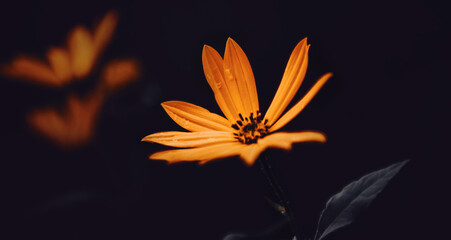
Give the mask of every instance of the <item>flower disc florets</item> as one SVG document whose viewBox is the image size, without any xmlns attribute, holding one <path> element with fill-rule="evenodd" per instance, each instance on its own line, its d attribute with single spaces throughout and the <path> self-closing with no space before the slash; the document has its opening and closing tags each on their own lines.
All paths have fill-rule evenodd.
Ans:
<svg viewBox="0 0 451 240">
<path fill-rule="evenodd" d="M 241 113 L 239 114 L 240 120 L 231 126 L 238 132 L 234 133 L 236 139 L 240 142 L 245 144 L 249 144 L 256 143 L 259 138 L 262 138 L 268 134 L 268 130 L 269 126 L 266 126 L 267 120 L 263 121 L 262 116 L 260 111 L 257 111 L 257 117 L 252 113 L 247 117 L 243 117 Z"/>
</svg>

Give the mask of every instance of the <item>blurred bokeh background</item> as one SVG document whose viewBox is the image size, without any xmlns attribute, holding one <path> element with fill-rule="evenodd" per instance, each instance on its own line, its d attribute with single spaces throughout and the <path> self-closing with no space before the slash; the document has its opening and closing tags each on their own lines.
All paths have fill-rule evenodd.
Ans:
<svg viewBox="0 0 451 240">
<path fill-rule="evenodd" d="M 89 73 L 84 77 L 59 87 L 51 87 L 38 83 L 3 75 L 0 80 L 2 208 L 6 239 L 221 239 L 229 233 L 258 233 L 272 225 L 280 218 L 264 198 L 267 187 L 258 165 L 247 167 L 237 158 L 221 160 L 202 166 L 192 163 L 168 165 L 164 162 L 147 160 L 148 155 L 165 147 L 140 141 L 142 137 L 155 132 L 182 129 L 169 118 L 159 104 L 168 100 L 182 100 L 202 106 L 216 113 L 220 112 L 203 74 L 201 55 L 203 45 L 208 44 L 223 53 L 227 37 L 231 37 L 245 50 L 254 71 L 261 108 L 264 113 L 274 96 L 290 54 L 296 43 L 306 36 L 311 45 L 306 79 L 295 100 L 300 98 L 323 73 L 333 72 L 334 76 L 302 113 L 282 130 L 291 131 L 311 129 L 324 131 L 328 137 L 327 144 L 298 144 L 289 152 L 269 150 L 291 202 L 303 240 L 313 236 L 319 214 L 328 198 L 350 182 L 367 173 L 405 159 L 412 160 L 390 184 L 356 223 L 332 235 L 329 239 L 430 239 L 440 235 L 447 185 L 445 180 L 451 119 L 448 92 L 451 49 L 450 18 L 443 2 L 424 0 L 400 1 L 301 1 L 81 1 L 8 1 L 0 9 L 0 65 L 8 65 L 21 54 L 45 61 L 49 46 L 65 46 L 69 32 L 80 24 L 92 31 L 110 9 L 117 11 L 118 19 L 114 34 Z M 30 123 L 29 114 L 40 109 L 53 109 L 54 115 L 67 113 L 69 98 L 92 99 L 104 77 L 103 71 L 112 60 L 132 59 L 138 63 L 139 74 L 113 91 L 104 92 L 96 106 L 78 104 L 93 111 L 74 111 L 76 116 L 91 116 L 79 128 L 90 133 L 87 140 L 69 147 L 36 130 Z M 82 127 L 92 123 L 91 131 Z M 64 129 L 73 129 L 69 123 Z"/>
</svg>

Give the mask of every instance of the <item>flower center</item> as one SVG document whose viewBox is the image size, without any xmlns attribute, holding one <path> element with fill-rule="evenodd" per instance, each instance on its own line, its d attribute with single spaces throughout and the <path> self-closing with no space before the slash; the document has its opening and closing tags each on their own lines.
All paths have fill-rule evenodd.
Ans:
<svg viewBox="0 0 451 240">
<path fill-rule="evenodd" d="M 256 143 L 259 138 L 262 138 L 268 134 L 268 130 L 269 126 L 266 126 L 267 119 L 263 122 L 261 111 L 257 111 L 257 116 L 254 116 L 252 112 L 248 117 L 243 117 L 241 113 L 239 114 L 240 120 L 231 126 L 238 132 L 234 133 L 236 139 L 240 142 L 245 144 L 249 144 Z"/>
</svg>

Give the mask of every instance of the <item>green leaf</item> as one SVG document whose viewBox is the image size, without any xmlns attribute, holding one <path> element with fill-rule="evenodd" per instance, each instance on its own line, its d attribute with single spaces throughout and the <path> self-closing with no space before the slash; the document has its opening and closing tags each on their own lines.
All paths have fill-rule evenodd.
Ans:
<svg viewBox="0 0 451 240">
<path fill-rule="evenodd" d="M 387 184 L 409 160 L 407 160 L 391 165 L 388 167 L 368 174 L 344 187 L 341 191 L 330 198 L 326 204 L 325 208 L 321 213 L 315 237 L 314 240 L 321 240 L 334 231 L 350 224 L 362 213 L 382 190 L 384 189 Z"/>
</svg>

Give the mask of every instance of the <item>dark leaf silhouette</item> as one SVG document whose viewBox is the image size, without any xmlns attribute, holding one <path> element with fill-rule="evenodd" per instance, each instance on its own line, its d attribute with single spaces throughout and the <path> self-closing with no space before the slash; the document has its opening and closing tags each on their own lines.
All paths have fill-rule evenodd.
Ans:
<svg viewBox="0 0 451 240">
<path fill-rule="evenodd" d="M 344 187 L 343 190 L 331 197 L 326 204 L 325 208 L 322 212 L 319 221 L 315 237 L 314 240 L 321 240 L 331 233 L 353 222 L 359 215 L 375 198 L 384 188 L 387 184 L 409 160 L 406 160 L 401 162 L 393 164 L 388 167 L 368 174 Z"/>
</svg>

